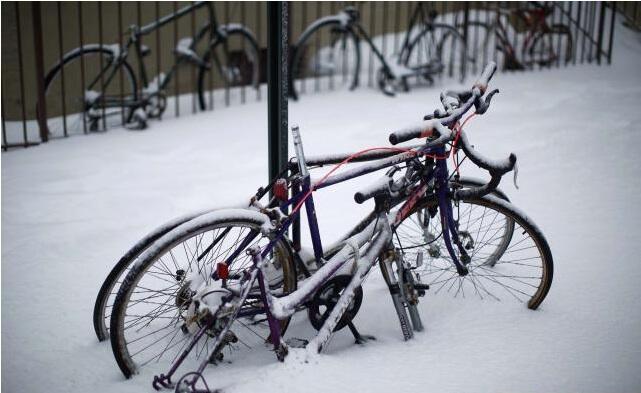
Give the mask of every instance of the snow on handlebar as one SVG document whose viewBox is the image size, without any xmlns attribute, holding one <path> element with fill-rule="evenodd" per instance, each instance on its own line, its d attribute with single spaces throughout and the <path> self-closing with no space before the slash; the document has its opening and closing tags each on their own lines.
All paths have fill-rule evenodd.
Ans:
<svg viewBox="0 0 641 393">
<path fill-rule="evenodd" d="M 453 140 L 456 135 L 447 127 L 453 127 L 466 112 L 474 105 L 476 114 L 482 114 L 486 112 L 493 96 L 498 90 L 492 91 L 483 99 L 489 83 L 496 70 L 496 63 L 490 62 L 485 68 L 471 90 L 467 91 L 446 91 L 441 94 L 440 99 L 446 111 L 436 110 L 433 115 L 425 116 L 426 121 L 412 125 L 391 133 L 389 137 L 390 143 L 394 145 L 417 138 L 432 137 L 437 137 L 425 144 L 424 149 L 429 149 L 436 146 L 441 146 Z M 473 163 L 489 172 L 491 176 L 490 182 L 481 187 L 459 190 L 455 193 L 457 198 L 483 196 L 493 191 L 498 185 L 503 175 L 515 168 L 517 158 L 512 152 L 507 159 L 495 160 L 487 158 L 475 150 L 469 142 L 464 130 L 458 130 L 458 144 Z"/>
<path fill-rule="evenodd" d="M 481 92 L 481 94 L 484 94 L 488 86 L 489 82 L 493 76 L 497 68 L 496 62 L 491 62 L 487 64 L 478 80 L 475 82 L 474 87 L 479 89 Z"/>
</svg>

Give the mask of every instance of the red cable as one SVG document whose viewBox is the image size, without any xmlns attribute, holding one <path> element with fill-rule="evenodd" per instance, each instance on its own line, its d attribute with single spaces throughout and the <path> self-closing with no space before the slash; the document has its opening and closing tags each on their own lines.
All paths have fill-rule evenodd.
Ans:
<svg viewBox="0 0 641 393">
<path fill-rule="evenodd" d="M 408 148 L 390 147 L 373 147 L 354 153 L 335 166 L 316 183 L 316 185 L 312 185 L 310 189 L 294 208 L 292 211 L 292 215 L 299 210 L 305 201 L 319 185 L 320 185 L 339 168 L 343 165 L 360 156 L 370 151 L 383 150 L 401 152 L 414 152 L 416 155 L 420 153 L 416 151 Z M 460 136 L 460 132 L 467 122 L 477 114 L 472 112 L 464 121 L 461 126 L 455 125 L 454 130 L 457 132 L 452 146 L 454 147 L 450 150 L 450 154 L 453 158 L 453 153 L 456 149 L 456 145 Z M 447 155 L 443 156 L 439 156 L 432 154 L 421 153 L 421 155 L 435 159 L 448 159 Z M 455 170 L 458 171 L 458 165 L 454 164 L 456 166 Z"/>
<path fill-rule="evenodd" d="M 310 189 L 294 208 L 292 214 L 298 211 L 307 198 L 310 196 L 317 186 L 321 185 L 325 180 L 339 168 L 343 165 L 363 154 L 371 151 L 380 150 L 385 150 L 401 152 L 408 152 L 413 150 L 407 148 L 387 147 L 375 147 L 373 148 L 369 148 L 355 153 L 351 155 L 341 162 L 335 166 L 316 183 L 316 185 L 312 185 Z"/>
</svg>

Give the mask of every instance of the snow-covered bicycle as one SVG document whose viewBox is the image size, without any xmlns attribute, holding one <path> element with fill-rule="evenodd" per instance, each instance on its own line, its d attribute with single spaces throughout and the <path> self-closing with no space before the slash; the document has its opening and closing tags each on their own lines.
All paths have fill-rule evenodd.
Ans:
<svg viewBox="0 0 641 393">
<path fill-rule="evenodd" d="M 280 360 L 287 355 L 289 345 L 282 337 L 295 311 L 305 310 L 318 333 L 308 342 L 298 340 L 314 353 L 321 350 L 333 332 L 349 325 L 358 310 L 362 296 L 361 284 L 372 267 L 378 261 L 391 294 L 405 340 L 422 327 L 416 303 L 429 287 L 417 272 L 440 258 L 450 263 L 449 267 L 439 269 L 440 273 L 458 277 L 458 293 L 467 280 L 481 297 L 512 296 L 526 303 L 529 308 L 536 309 L 546 296 L 552 282 L 552 256 L 545 239 L 534 223 L 508 202 L 490 194 L 498 185 L 502 176 L 514 168 L 516 157 L 496 161 L 487 159 L 473 150 L 458 120 L 473 107 L 479 115 L 488 109 L 493 92 L 482 98 L 496 66 L 491 63 L 472 90 L 460 92 L 444 92 L 441 98 L 446 110 L 435 112 L 433 120 L 390 134 L 392 144 L 427 137 L 427 143 L 418 147 L 385 148 L 399 153 L 387 159 L 386 164 L 392 168 L 382 180 L 356 194 L 357 203 L 375 199 L 374 214 L 333 246 L 322 248 L 311 191 L 353 178 L 360 171 L 350 171 L 312 182 L 306 165 L 299 130 L 293 129 L 299 172 L 274 183 L 274 205 L 264 206 L 254 199 L 250 209 L 228 209 L 207 213 L 179 225 L 161 237 L 139 257 L 127 275 L 117 296 L 111 320 L 111 344 L 120 367 L 127 377 L 144 369 L 167 370 L 153 379 L 156 388 L 173 386 L 172 378 L 181 370 L 197 370 L 185 375 L 176 386 L 177 391 L 208 391 L 201 373 L 210 363 L 225 367 L 223 353 L 254 356 L 253 347 L 271 343 Z M 305 206 L 318 270 L 299 283 L 291 243 L 285 234 Z M 461 151 L 475 164 L 489 171 L 492 180 L 483 186 L 462 188 L 448 181 L 447 155 Z M 393 242 L 404 221 L 414 215 L 423 226 L 424 250 L 411 259 L 403 246 Z M 447 251 L 438 257 L 428 248 L 436 239 L 442 239 Z M 288 198 L 287 189 L 295 185 L 302 189 Z M 399 208 L 391 211 L 394 198 L 404 198 Z M 440 232 L 433 232 L 431 223 L 440 219 Z M 353 328 L 358 341 L 367 340 Z M 506 234 L 505 227 L 512 225 L 512 231 Z M 342 161 L 357 159 L 355 154 Z"/>
<path fill-rule="evenodd" d="M 189 213 L 171 220 L 161 225 L 136 242 L 112 267 L 101 286 L 96 297 L 93 312 L 93 325 L 98 341 L 109 340 L 109 322 L 115 298 L 122 282 L 133 264 L 144 251 L 153 246 L 158 239 L 178 226 L 196 217 L 222 209 L 218 207 Z M 440 226 L 438 222 L 439 217 L 433 217 L 426 221 L 423 217 L 426 213 L 424 209 L 400 223 L 398 231 L 403 241 L 395 240 L 399 246 L 406 245 L 407 253 L 416 254 L 425 244 L 429 244 L 430 258 L 438 258 L 444 248 L 442 241 L 438 236 Z M 395 161 L 396 152 L 380 151 L 361 155 L 351 162 L 368 162 L 364 166 L 351 173 L 350 179 L 388 167 L 390 159 Z M 299 248 L 299 241 L 293 239 L 290 245 L 297 271 L 304 275 L 317 268 L 316 259 L 293 250 Z M 313 157 L 306 157 L 306 165 L 311 169 L 339 163 L 354 154 L 347 153 Z M 451 186 L 461 188 L 477 187 L 484 184 L 482 180 L 463 176 L 450 178 Z M 226 236 L 232 237 L 235 223 L 220 222 L 222 242 Z M 274 186 L 273 182 L 261 188 L 252 198 L 262 200 Z M 506 219 L 504 231 L 499 234 L 507 240 L 513 231 L 513 224 Z M 403 192 L 391 201 L 392 206 L 396 206 L 407 199 Z M 461 214 L 466 214 L 476 210 L 476 207 L 461 202 L 464 207 Z M 509 201 L 507 196 L 498 188 L 491 193 L 501 199 Z M 374 216 L 372 211 L 355 229 L 361 227 L 372 220 Z M 297 164 L 291 161 L 289 171 L 297 171 Z M 426 225 L 431 227 L 426 232 Z M 248 200 L 247 207 L 251 206 Z"/>
<path fill-rule="evenodd" d="M 159 118 L 166 108 L 166 90 L 182 65 L 194 66 L 198 71 L 197 82 L 198 101 L 200 110 L 211 109 L 213 89 L 217 83 L 227 87 L 242 86 L 257 88 L 259 67 L 258 44 L 252 32 L 241 24 L 218 24 L 213 5 L 207 1 L 197 1 L 144 26 L 133 25 L 128 28 L 128 40 L 123 44 L 85 44 L 66 53 L 45 75 L 45 93 L 48 133 L 53 136 L 57 136 L 101 130 L 120 125 L 135 129 L 145 129 L 148 118 Z M 143 37 L 152 33 L 171 22 L 200 8 L 205 8 L 208 13 L 208 22 L 191 37 L 185 37 L 179 40 L 174 50 L 176 60 L 167 73 L 161 72 L 150 80 L 143 60 L 151 53 L 150 48 L 142 44 Z M 131 50 L 136 57 L 139 79 L 128 59 Z M 75 84 L 69 83 L 74 78 L 80 78 L 80 82 Z"/>
<path fill-rule="evenodd" d="M 355 7 L 347 7 L 337 14 L 320 18 L 311 23 L 301 34 L 293 47 L 290 65 L 289 84 L 290 96 L 296 100 L 300 92 L 305 90 L 309 79 L 318 91 L 319 86 L 344 86 L 352 90 L 358 86 L 361 69 L 361 40 L 370 48 L 372 54 L 382 64 L 376 73 L 377 85 L 385 95 L 394 95 L 396 91 L 409 91 L 409 80 L 420 80 L 432 83 L 434 78 L 445 73 L 451 76 L 455 72 L 460 72 L 461 82 L 465 76 L 466 64 L 474 61 L 467 53 L 464 37 L 454 26 L 436 21 L 437 11 L 429 11 L 424 3 L 418 2 L 413 11 L 399 51 L 386 58 L 360 22 L 360 13 Z"/>
</svg>

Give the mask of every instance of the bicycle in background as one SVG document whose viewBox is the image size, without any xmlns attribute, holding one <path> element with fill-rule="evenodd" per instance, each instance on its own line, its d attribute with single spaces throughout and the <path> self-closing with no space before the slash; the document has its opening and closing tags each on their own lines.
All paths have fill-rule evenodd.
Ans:
<svg viewBox="0 0 641 393">
<path fill-rule="evenodd" d="M 258 87 L 259 68 L 258 45 L 253 33 L 243 25 L 237 24 L 220 25 L 216 20 L 213 5 L 207 1 L 197 1 L 144 26 L 131 25 L 128 30 L 129 37 L 124 45 L 114 44 L 107 45 L 88 44 L 70 51 L 45 75 L 45 98 L 48 115 L 55 114 L 47 119 L 48 132 L 52 137 L 98 130 L 123 125 L 131 129 L 145 129 L 148 118 L 160 118 L 166 107 L 166 89 L 174 76 L 184 64 L 198 69 L 197 91 L 200 110 L 211 108 L 212 92 L 214 85 L 214 75 L 227 87 L 239 86 Z M 150 48 L 142 44 L 141 39 L 165 25 L 200 8 L 207 9 L 209 22 L 198 30 L 194 36 L 180 39 L 174 51 L 176 61 L 167 73 L 160 73 L 150 80 L 143 60 L 151 53 Z M 80 90 L 70 91 L 65 85 L 65 78 L 81 78 Z M 138 76 L 127 59 L 131 50 L 139 65 Z"/>
<path fill-rule="evenodd" d="M 399 52 L 386 58 L 361 24 L 359 11 L 353 7 L 347 7 L 338 14 L 321 18 L 311 23 L 294 44 L 290 64 L 290 97 L 297 99 L 300 92 L 305 90 L 308 80 L 314 84 L 317 91 L 321 86 L 343 86 L 353 90 L 358 86 L 361 66 L 361 40 L 364 40 L 381 65 L 376 74 L 377 85 L 384 94 L 392 96 L 398 91 L 409 91 L 409 83 L 411 79 L 433 83 L 435 77 L 448 71 L 451 76 L 453 71 L 460 72 L 461 80 L 465 77 L 466 64 L 474 60 L 467 56 L 465 39 L 454 26 L 436 21 L 437 13 L 433 10 L 428 10 L 426 5 L 419 1 L 413 12 Z"/>
<path fill-rule="evenodd" d="M 491 56 L 495 49 L 503 55 L 503 68 L 509 70 L 520 70 L 529 69 L 536 66 L 546 67 L 556 63 L 567 64 L 571 61 L 573 52 L 573 40 L 571 31 L 568 26 L 558 23 L 548 24 L 547 19 L 554 11 L 554 4 L 531 1 L 526 3 L 519 3 L 516 8 L 496 6 L 486 10 L 490 15 L 495 14 L 494 18 L 488 22 L 478 21 L 469 21 L 468 30 L 477 32 L 475 40 L 479 50 L 484 60 Z M 515 43 L 510 42 L 507 26 L 502 23 L 503 18 L 510 21 L 514 20 L 524 26 L 524 35 L 520 47 Z"/>
</svg>

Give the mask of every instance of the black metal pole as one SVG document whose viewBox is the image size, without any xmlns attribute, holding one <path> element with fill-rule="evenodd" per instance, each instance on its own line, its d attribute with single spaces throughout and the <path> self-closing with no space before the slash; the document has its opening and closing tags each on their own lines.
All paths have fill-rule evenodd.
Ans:
<svg viewBox="0 0 641 393">
<path fill-rule="evenodd" d="M 462 75 L 462 79 L 465 79 L 467 75 L 467 58 L 469 50 L 468 51 L 469 44 L 468 46 L 469 40 L 469 21 L 470 5 L 468 1 L 466 1 L 464 7 L 464 22 L 463 20 L 464 25 L 463 29 L 464 29 L 463 35 L 464 43 L 464 53 L 463 58 L 461 61 L 461 69 L 460 71 Z"/>
<path fill-rule="evenodd" d="M 611 12 L 610 33 L 609 37 L 608 54 L 608 64 L 611 64 L 612 57 L 612 53 L 613 39 L 615 22 L 616 10 L 616 3 L 614 2 L 610 2 L 611 8 Z"/>
<path fill-rule="evenodd" d="M 606 2 L 601 2 L 599 17 L 598 35 L 597 42 L 597 61 L 598 65 L 601 65 L 601 57 L 603 52 L 602 49 L 603 42 L 604 26 L 605 18 Z"/>
<path fill-rule="evenodd" d="M 288 154 L 288 140 L 287 136 L 288 128 L 287 84 L 288 24 L 288 2 L 267 2 L 268 31 L 267 62 L 268 96 L 268 143 L 269 177 L 270 182 L 286 167 Z"/>
<path fill-rule="evenodd" d="M 23 139 L 24 147 L 26 147 L 29 145 L 26 122 L 25 94 L 24 89 L 24 78 L 23 57 L 20 16 L 19 8 L 20 4 L 18 2 L 14 2 L 16 14 L 15 15 L 16 19 L 17 37 L 18 62 L 19 68 L 20 101 L 21 105 Z M 40 106 L 40 100 L 39 103 Z"/>
<path fill-rule="evenodd" d="M 44 70 L 43 49 L 42 30 L 41 7 L 40 2 L 33 2 L 32 5 L 33 29 L 34 35 L 34 50 L 35 54 L 37 97 L 38 105 L 37 118 L 42 142 L 48 142 L 48 134 L 45 96 L 44 81 Z"/>
</svg>

